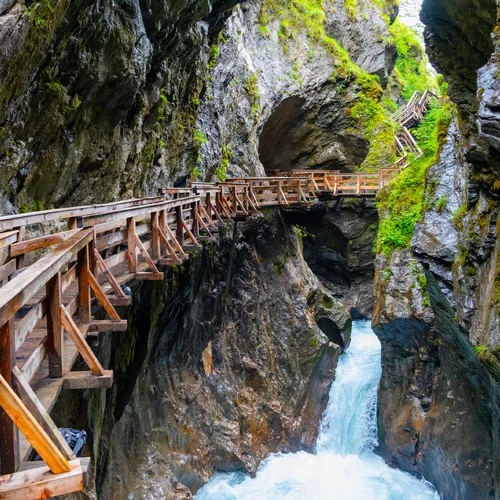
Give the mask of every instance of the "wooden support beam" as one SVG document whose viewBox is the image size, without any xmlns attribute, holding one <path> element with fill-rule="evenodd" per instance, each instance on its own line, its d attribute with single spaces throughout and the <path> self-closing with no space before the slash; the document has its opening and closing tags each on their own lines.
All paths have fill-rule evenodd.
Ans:
<svg viewBox="0 0 500 500">
<path fill-rule="evenodd" d="M 79 317 L 81 323 L 89 323 L 91 318 L 91 299 L 89 277 L 89 252 L 88 245 L 78 253 L 78 268 L 77 272 L 78 276 L 79 294 Z"/>
<path fill-rule="evenodd" d="M 136 233 L 136 229 L 134 217 L 127 218 L 127 230 L 128 246 L 127 250 L 128 254 L 128 268 L 130 273 L 135 273 L 137 270 L 138 261 L 136 251 L 136 240 L 137 236 Z"/>
<path fill-rule="evenodd" d="M 61 377 L 64 373 L 64 332 L 61 320 L 62 288 L 61 272 L 58 272 L 55 276 L 48 281 L 46 286 L 47 308 L 47 347 L 49 360 L 49 377 Z"/>
<path fill-rule="evenodd" d="M 165 227 L 166 231 L 165 235 L 162 236 L 168 235 L 169 239 L 169 240 L 173 245 L 179 254 L 179 255 L 183 256 L 187 255 L 183 249 L 181 243 L 177 240 L 176 236 L 170 228 L 168 224 Z"/>
<path fill-rule="evenodd" d="M 0 405 L 14 422 L 23 434 L 40 456 L 54 474 L 58 474 L 71 471 L 71 469 L 67 459 L 63 455 L 27 408 L 15 393 L 5 379 L 0 374 Z"/>
<path fill-rule="evenodd" d="M 38 462 L 38 466 L 18 473 L 5 475 L 0 477 L 0 498 L 4 500 L 19 500 L 24 499 L 39 500 L 80 491 L 87 485 L 90 460 L 89 458 L 81 458 L 69 462 L 70 471 L 59 474 L 53 474 L 48 467 L 41 462 Z"/>
<path fill-rule="evenodd" d="M 14 424 L 5 408 L 0 408 L 0 473 L 5 474 L 16 471 L 19 464 L 19 440 L 18 429 Z M 12 370 L 15 366 L 15 341 L 14 320 L 12 319 L 0 327 L 0 378 L 8 385 L 12 382 Z"/>
<path fill-rule="evenodd" d="M 72 340 L 93 374 L 97 376 L 103 376 L 105 371 L 96 357 L 75 323 L 64 306 L 65 305 L 61 305 L 61 317 L 63 325 Z"/>
<path fill-rule="evenodd" d="M 128 307 L 132 302 L 132 297 L 130 296 L 121 297 L 111 296 L 107 295 L 109 302 L 115 307 Z"/>
<path fill-rule="evenodd" d="M 191 206 L 192 210 L 192 230 L 191 228 L 192 234 L 196 237 L 200 236 L 199 235 L 199 225 L 198 218 L 199 210 L 198 206 L 200 203 L 199 201 L 195 201 Z"/>
<path fill-rule="evenodd" d="M 9 278 L 16 270 L 17 269 L 16 260 L 11 260 L 7 262 L 7 263 L 0 267 L 0 283 Z"/>
<path fill-rule="evenodd" d="M 52 441 L 67 460 L 75 460 L 76 456 L 71 449 L 61 434 L 59 430 L 31 387 L 18 368 L 15 366 L 12 372 L 13 381 L 13 385 L 16 392 L 29 411 L 47 434 Z"/>
<path fill-rule="evenodd" d="M 183 221 L 182 210 L 182 206 L 178 206 L 180 207 L 176 207 L 175 211 L 176 215 L 176 239 L 179 243 L 181 247 L 184 246 L 184 227 L 182 223 Z"/>
<path fill-rule="evenodd" d="M 151 228 L 152 242 L 151 255 L 154 260 L 158 259 L 160 255 L 160 249 L 159 226 L 159 212 L 153 212 L 151 215 Z"/>
<path fill-rule="evenodd" d="M 97 376 L 87 371 L 83 371 L 67 372 L 63 378 L 63 389 L 75 390 L 82 389 L 95 389 L 110 388 L 113 384 L 113 370 L 104 370 L 104 374 L 101 376 Z"/>
<path fill-rule="evenodd" d="M 189 228 L 184 219 L 181 219 L 181 223 L 185 230 L 188 236 L 191 240 L 194 246 L 200 246 L 196 238 L 192 232 Z M 186 245 L 183 246 L 186 247 Z"/>
</svg>

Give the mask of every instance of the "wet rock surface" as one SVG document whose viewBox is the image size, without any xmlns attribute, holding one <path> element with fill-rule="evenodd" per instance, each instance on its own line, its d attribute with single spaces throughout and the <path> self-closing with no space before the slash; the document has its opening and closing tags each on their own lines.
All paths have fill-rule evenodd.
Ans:
<svg viewBox="0 0 500 500">
<path fill-rule="evenodd" d="M 299 227 L 303 235 L 304 257 L 312 270 L 330 292 L 341 301 L 349 310 L 354 319 L 370 318 L 373 310 L 374 247 L 378 225 L 378 214 L 374 200 L 364 199 L 351 199 L 338 202 L 327 202 L 319 203 L 308 212 L 287 210 L 285 214 L 286 218 Z"/>
<path fill-rule="evenodd" d="M 188 498 L 216 471 L 244 470 L 253 473 L 268 453 L 277 451 L 314 450 L 320 419 L 326 404 L 338 357 L 350 340 L 351 319 L 345 308 L 331 296 L 309 269 L 302 256 L 298 232 L 275 210 L 253 217 L 239 227 L 235 234 L 222 235 L 219 243 L 210 244 L 199 256 L 193 255 L 186 267 L 170 270 L 164 283 L 143 283 L 135 292 L 131 329 L 119 343 L 115 339 L 109 364 L 114 367 L 116 384 L 100 399 L 92 402 L 90 412 L 107 415 L 106 419 L 94 423 L 94 456 L 97 470 L 96 489 L 99 498 Z"/>
</svg>

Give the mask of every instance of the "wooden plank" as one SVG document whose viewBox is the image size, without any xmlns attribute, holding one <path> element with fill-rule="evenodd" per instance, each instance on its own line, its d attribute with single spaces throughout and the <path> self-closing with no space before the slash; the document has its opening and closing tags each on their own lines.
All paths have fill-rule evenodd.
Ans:
<svg viewBox="0 0 500 500">
<path fill-rule="evenodd" d="M 117 210 L 111 213 L 106 213 L 99 215 L 89 217 L 84 219 L 84 227 L 89 227 L 103 224 L 107 222 L 114 222 L 117 218 L 126 219 L 133 217 L 143 216 L 162 209 L 167 208 L 181 207 L 182 206 L 200 199 L 199 196 L 194 195 L 188 197 L 176 200 L 166 200 L 159 203 L 149 204 L 134 208 L 129 208 L 121 210 Z"/>
<path fill-rule="evenodd" d="M 14 424 L 5 408 L 0 408 L 0 448 L 1 452 L 0 459 L 0 473 L 7 473 L 12 472 L 17 469 L 20 460 L 19 453 L 19 438 L 18 429 Z M 12 377 L 12 370 L 15 365 L 15 341 L 14 320 L 12 319 L 0 327 L 0 375 L 7 385 L 11 383 Z"/>
<path fill-rule="evenodd" d="M 18 236 L 19 230 L 15 230 L 11 231 L 5 232 L 0 233 L 0 249 L 10 245 L 18 241 Z"/>
<path fill-rule="evenodd" d="M 44 296 L 21 320 L 18 324 L 16 328 L 16 343 L 15 347 L 16 351 L 19 349 L 24 342 L 27 336 L 32 332 L 39 320 L 45 316 L 46 312 L 46 301 Z"/>
<path fill-rule="evenodd" d="M 76 460 L 75 455 L 66 442 L 61 433 L 27 381 L 17 367 L 14 367 L 12 375 L 14 388 L 21 400 L 62 454 L 68 460 Z"/>
<path fill-rule="evenodd" d="M 46 288 L 47 306 L 47 346 L 49 366 L 49 377 L 60 377 L 64 374 L 63 370 L 64 348 L 64 332 L 61 320 L 62 288 L 62 284 L 61 273 L 59 272 L 47 282 Z"/>
<path fill-rule="evenodd" d="M 14 243 L 10 247 L 10 256 L 13 257 L 19 256 L 36 250 L 49 247 L 60 243 L 67 240 L 75 234 L 81 231 L 81 229 L 76 229 L 74 230 L 66 231 L 50 235 Z"/>
<path fill-rule="evenodd" d="M 25 271 L 9 282 L 3 287 L 0 296 L 0 325 L 11 319 L 20 308 L 51 278 L 80 250 L 92 239 L 92 230 L 86 230 L 76 234 L 68 240 L 62 243 L 52 252 L 45 255 L 38 261 L 29 267 L 29 272 Z"/>
<path fill-rule="evenodd" d="M 0 282 L 2 282 L 7 279 L 15 272 L 17 268 L 16 264 L 16 260 L 11 260 L 8 262 L 0 267 Z"/>
<path fill-rule="evenodd" d="M 93 320 L 88 326 L 88 332 L 106 332 L 110 331 L 114 332 L 123 331 L 127 331 L 128 327 L 128 323 L 127 320 Z"/>
<path fill-rule="evenodd" d="M 87 343 L 85 339 L 64 306 L 65 305 L 61 305 L 61 317 L 63 325 L 80 353 L 94 375 L 100 376 L 104 375 L 104 370 L 100 363 Z"/>
<path fill-rule="evenodd" d="M 33 351 L 28 359 L 25 363 L 22 369 L 23 376 L 30 382 L 42 364 L 45 359 L 47 355 L 47 338 L 44 338 L 40 343 Z"/>
<path fill-rule="evenodd" d="M 5 411 L 15 423 L 53 473 L 58 474 L 71 471 L 69 463 L 35 419 L 9 385 L 4 378 L 0 375 L 0 404 Z"/>
<path fill-rule="evenodd" d="M 62 277 L 61 290 L 63 294 L 71 285 L 73 281 L 77 278 L 77 272 L 78 264 L 74 263 Z"/>
<path fill-rule="evenodd" d="M 63 389 L 77 390 L 78 389 L 95 389 L 110 388 L 113 384 L 113 370 L 104 370 L 104 375 L 100 376 L 94 376 L 91 372 L 83 371 L 69 372 L 64 375 L 63 382 Z"/>
<path fill-rule="evenodd" d="M 70 471 L 59 474 L 53 474 L 47 466 L 40 462 L 38 467 L 13 474 L 5 475 L 0 478 L 0 498 L 7 500 L 35 500 L 53 497 L 80 491 L 86 486 L 89 468 L 90 459 L 86 458 L 80 458 L 69 462 Z"/>
<path fill-rule="evenodd" d="M 0 231 L 4 231 L 18 227 L 68 218 L 83 217 L 104 213 L 110 213 L 119 212 L 131 207 L 135 207 L 147 204 L 157 203 L 162 201 L 163 197 L 154 197 L 139 199 L 133 199 L 125 200 L 103 204 L 99 204 L 49 210 L 0 217 Z"/>
</svg>

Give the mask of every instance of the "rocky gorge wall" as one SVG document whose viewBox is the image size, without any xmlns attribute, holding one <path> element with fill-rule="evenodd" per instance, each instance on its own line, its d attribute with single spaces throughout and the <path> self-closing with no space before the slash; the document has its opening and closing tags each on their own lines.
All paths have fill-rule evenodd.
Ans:
<svg viewBox="0 0 500 500">
<path fill-rule="evenodd" d="M 314 449 L 320 421 L 328 396 L 338 358 L 350 342 L 351 318 L 345 307 L 326 290 L 307 266 L 302 255 L 300 232 L 283 218 L 278 210 L 270 210 L 220 234 L 217 242 L 207 244 L 200 254 L 193 254 L 187 264 L 170 268 L 163 282 L 134 284 L 134 302 L 129 312 L 131 326 L 128 332 L 117 336 L 101 335 L 97 352 L 104 364 L 114 369 L 115 383 L 108 391 L 88 391 L 87 422 L 79 421 L 89 432 L 96 495 L 100 498 L 188 498 L 216 471 L 242 470 L 252 473 L 270 452 Z M 68 417 L 71 407 L 68 401 L 61 401 L 60 410 Z"/>
<path fill-rule="evenodd" d="M 425 37 L 431 61 L 449 83 L 449 94 L 455 105 L 454 118 L 442 142 L 437 162 L 426 171 L 423 215 L 415 227 L 410 247 L 377 256 L 375 282 L 376 301 L 373 325 L 382 343 L 383 372 L 379 394 L 380 453 L 390 463 L 430 480 L 444 498 L 486 499 L 500 497 L 499 401 L 500 357 L 498 291 L 498 216 L 499 101 L 497 5 L 493 2 L 424 1 L 421 17 L 426 26 Z"/>
</svg>

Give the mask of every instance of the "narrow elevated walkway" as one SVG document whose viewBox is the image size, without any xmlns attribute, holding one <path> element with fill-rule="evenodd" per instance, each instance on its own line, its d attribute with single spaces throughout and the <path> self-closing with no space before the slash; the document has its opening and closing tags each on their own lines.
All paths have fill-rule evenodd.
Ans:
<svg viewBox="0 0 500 500">
<path fill-rule="evenodd" d="M 201 249 L 203 241 L 213 239 L 220 227 L 232 220 L 244 218 L 263 207 L 274 206 L 295 206 L 307 209 L 317 200 L 346 196 L 373 196 L 398 173 L 399 169 L 383 169 L 377 174 L 346 174 L 328 171 L 293 172 L 277 177 L 231 179 L 223 183 L 192 183 L 185 189 L 164 188 L 158 196 L 105 204 L 67 208 L 0 217 L 0 467 L 0 498 L 45 498 L 81 490 L 85 486 L 89 459 L 78 459 L 67 445 L 49 414 L 62 389 L 95 389 L 111 387 L 114 374 L 102 366 L 88 343 L 88 337 L 100 332 L 119 332 L 127 329 L 127 321 L 120 318 L 120 308 L 129 305 L 131 299 L 120 286 L 133 280 L 162 280 L 164 266 L 180 264 L 189 258 L 187 251 Z M 88 366 L 88 371 L 71 371 L 79 354 Z M 33 447 L 44 462 L 29 462 Z"/>
</svg>

